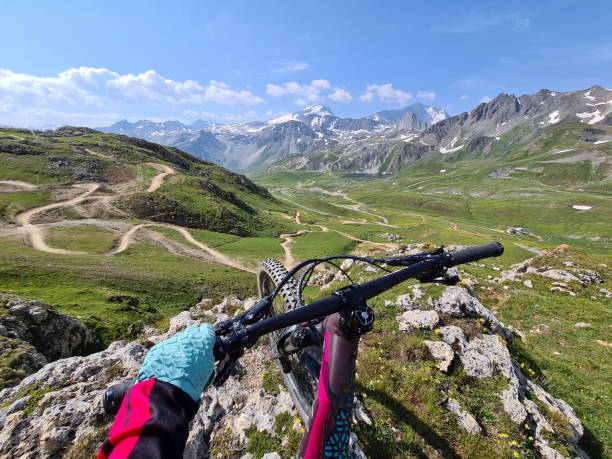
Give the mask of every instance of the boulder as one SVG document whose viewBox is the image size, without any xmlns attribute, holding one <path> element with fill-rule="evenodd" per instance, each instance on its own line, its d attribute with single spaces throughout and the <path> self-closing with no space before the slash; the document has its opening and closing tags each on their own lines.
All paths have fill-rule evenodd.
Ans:
<svg viewBox="0 0 612 459">
<path fill-rule="evenodd" d="M 97 339 L 84 324 L 73 318 L 58 311 L 48 304 L 35 300 L 26 300 L 16 299 L 7 302 L 4 307 L 6 312 L 0 316 L 0 334 L 9 338 L 15 338 L 29 343 L 35 347 L 40 354 L 44 355 L 47 360 L 54 360 L 67 357 L 84 350 L 87 346 L 94 343 Z"/>
<path fill-rule="evenodd" d="M 414 329 L 423 328 L 433 330 L 439 321 L 439 317 L 435 311 L 429 311 L 413 310 L 411 311 L 407 311 L 396 318 L 399 324 L 400 331 L 408 331 Z"/>
<path fill-rule="evenodd" d="M 454 359 L 454 353 L 452 348 L 447 343 L 439 341 L 433 341 L 425 340 L 424 343 L 427 347 L 431 354 L 437 359 L 441 360 L 437 365 L 438 369 L 443 372 L 447 372 Z"/>
<path fill-rule="evenodd" d="M 478 435 L 482 434 L 482 429 L 474 417 L 468 412 L 462 409 L 458 401 L 454 400 L 456 399 L 449 398 L 445 404 L 445 408 L 456 415 L 458 424 L 462 427 L 469 433 L 473 435 Z"/>
<path fill-rule="evenodd" d="M 481 379 L 493 376 L 496 372 L 495 367 L 489 359 L 474 349 L 471 349 L 464 352 L 460 355 L 460 359 L 466 373 L 469 376 Z"/>
</svg>

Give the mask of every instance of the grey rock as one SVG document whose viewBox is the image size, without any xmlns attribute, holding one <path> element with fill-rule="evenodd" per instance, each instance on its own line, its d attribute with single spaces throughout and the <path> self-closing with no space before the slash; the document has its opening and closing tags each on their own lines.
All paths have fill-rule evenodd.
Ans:
<svg viewBox="0 0 612 459">
<path fill-rule="evenodd" d="M 521 402 L 519 396 L 519 391 L 517 387 L 511 387 L 500 394 L 504 409 L 508 414 L 513 422 L 520 424 L 524 422 L 527 416 L 527 412 L 524 406 Z"/>
<path fill-rule="evenodd" d="M 503 342 L 501 338 L 493 335 L 483 335 L 482 338 L 475 338 L 468 343 L 465 353 L 471 350 L 476 350 L 494 364 L 497 369 L 504 375 L 511 385 L 516 387 L 526 385 L 526 380 L 520 371 L 518 365 L 512 358 L 506 346 Z"/>
<path fill-rule="evenodd" d="M 490 310 L 483 306 L 477 298 L 471 295 L 465 290 L 456 286 L 448 286 L 438 300 L 430 301 L 433 307 L 440 312 L 445 313 L 458 318 L 467 316 L 483 318 L 488 328 L 495 333 L 499 334 L 505 338 L 507 337 L 504 326 Z"/>
<path fill-rule="evenodd" d="M 87 328 L 84 324 L 73 318 L 58 311 L 48 304 L 35 300 L 24 300 L 19 299 L 6 302 L 6 314 L 0 317 L 1 334 L 10 338 L 17 338 L 33 345 L 39 353 L 43 355 L 49 360 L 54 360 L 71 356 L 76 352 L 95 342 L 96 338 Z"/>
<path fill-rule="evenodd" d="M 447 343 L 439 341 L 433 341 L 425 340 L 424 343 L 427 347 L 430 353 L 437 359 L 441 360 L 437 365 L 438 369 L 443 372 L 447 372 L 454 359 L 454 353 L 452 348 Z"/>
<path fill-rule="evenodd" d="M 467 343 L 467 339 L 461 328 L 456 326 L 444 326 L 440 328 L 440 334 L 442 337 L 443 341 L 452 346 L 457 346 L 461 349 L 463 349 Z"/>
<path fill-rule="evenodd" d="M 469 433 L 473 435 L 478 435 L 482 434 L 482 429 L 474 417 L 468 412 L 462 409 L 458 401 L 454 399 L 450 398 L 445 404 L 445 408 L 455 414 L 457 417 L 458 424 L 462 427 Z"/>
<path fill-rule="evenodd" d="M 466 373 L 469 376 L 482 379 L 492 376 L 496 374 L 496 370 L 492 362 L 485 356 L 473 349 L 470 349 L 460 354 L 460 359 Z"/>
<path fill-rule="evenodd" d="M 407 311 L 396 318 L 399 324 L 400 331 L 408 331 L 413 329 L 424 328 L 433 330 L 439 321 L 439 317 L 435 311 L 427 311 L 415 310 L 413 311 Z"/>
<path fill-rule="evenodd" d="M 540 454 L 543 459 L 568 459 L 556 450 L 540 440 L 534 443 Z"/>
<path fill-rule="evenodd" d="M 276 452 L 271 452 L 273 453 L 267 453 L 262 456 L 262 459 L 282 459 L 280 455 Z"/>
<path fill-rule="evenodd" d="M 578 322 L 573 325 L 577 328 L 588 328 L 592 326 L 592 324 L 584 322 Z"/>
<path fill-rule="evenodd" d="M 533 288 L 533 284 L 531 280 L 527 279 L 522 283 L 526 286 L 526 287 L 531 289 Z"/>
</svg>

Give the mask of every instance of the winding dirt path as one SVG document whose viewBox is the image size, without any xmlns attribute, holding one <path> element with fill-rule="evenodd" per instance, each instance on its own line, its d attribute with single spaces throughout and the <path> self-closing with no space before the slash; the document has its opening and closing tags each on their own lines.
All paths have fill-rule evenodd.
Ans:
<svg viewBox="0 0 612 459">
<path fill-rule="evenodd" d="M 15 222 L 20 225 L 22 230 L 26 234 L 33 249 L 44 252 L 67 255 L 85 255 L 108 256 L 115 255 L 124 251 L 128 248 L 135 233 L 142 228 L 154 226 L 172 229 L 179 233 L 185 240 L 202 250 L 212 257 L 216 262 L 248 272 L 255 273 L 254 269 L 243 264 L 196 240 L 186 228 L 176 225 L 152 222 L 135 225 L 120 237 L 113 248 L 101 254 L 90 254 L 86 252 L 66 250 L 48 246 L 44 239 L 44 225 L 31 223 L 32 217 L 49 210 L 73 206 L 92 198 L 92 194 L 100 188 L 100 184 L 94 183 L 75 184 L 74 187 L 84 189 L 83 193 L 74 198 L 26 210 L 15 216 Z M 166 176 L 175 173 L 174 169 L 166 165 L 155 163 L 146 163 L 162 172 L 154 177 L 146 191 L 151 192 L 157 190 L 163 183 Z M 110 206 L 110 202 L 122 194 L 109 195 L 94 197 L 101 206 Z M 31 189 L 37 186 L 17 181 L 2 181 L 9 185 L 19 184 L 22 188 Z M 96 154 L 95 152 L 89 151 L 89 153 Z"/>
<path fill-rule="evenodd" d="M 87 191 L 72 199 L 30 209 L 23 212 L 15 216 L 15 220 L 28 234 L 28 238 L 32 247 L 36 250 L 50 253 L 61 254 L 86 254 L 83 252 L 79 252 L 53 248 L 47 245 L 44 240 L 44 230 L 42 226 L 30 223 L 33 216 L 45 211 L 63 207 L 67 207 L 75 205 L 87 199 L 94 192 L 98 189 L 100 185 L 96 183 L 75 184 L 76 187 L 85 189 Z"/>
<path fill-rule="evenodd" d="M 117 254 L 123 252 L 128 248 L 134 234 L 139 230 L 143 228 L 152 226 L 169 228 L 175 230 L 187 241 L 208 253 L 216 262 L 241 270 L 253 273 L 257 272 L 252 268 L 247 266 L 196 240 L 186 228 L 175 225 L 163 223 L 153 222 L 135 225 L 119 239 L 115 247 L 103 254 L 108 256 Z"/>
<path fill-rule="evenodd" d="M 163 164 L 155 163 L 147 163 L 145 164 L 152 166 L 161 172 L 163 172 L 153 178 L 149 187 L 146 191 L 151 192 L 155 191 L 160 188 L 163 183 L 166 176 L 170 174 L 174 174 L 175 170 L 169 166 Z"/>
<path fill-rule="evenodd" d="M 304 230 L 299 230 L 298 232 L 290 234 L 281 234 L 280 237 L 284 240 L 280 244 L 284 251 L 285 255 L 285 266 L 290 269 L 297 264 L 295 258 L 292 253 L 291 248 L 292 243 L 296 241 L 294 238 L 308 233 L 321 232 L 334 232 L 342 236 L 374 249 L 393 250 L 398 248 L 398 244 L 392 243 L 381 243 L 364 240 L 343 232 L 320 225 L 309 225 L 302 222 L 300 218 L 301 212 L 297 211 L 294 218 L 282 213 L 282 217 L 287 219 L 294 220 L 298 225 L 307 226 L 316 226 L 320 228 L 320 231 Z"/>
<path fill-rule="evenodd" d="M 11 191 L 28 190 L 32 190 L 40 188 L 36 185 L 21 181 L 17 180 L 0 180 L 0 186 L 8 187 Z"/>
</svg>

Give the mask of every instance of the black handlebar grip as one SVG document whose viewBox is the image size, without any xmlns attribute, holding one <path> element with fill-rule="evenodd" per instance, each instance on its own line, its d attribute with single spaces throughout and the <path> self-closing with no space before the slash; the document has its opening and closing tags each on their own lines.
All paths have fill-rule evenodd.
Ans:
<svg viewBox="0 0 612 459">
<path fill-rule="evenodd" d="M 128 391 L 136 382 L 135 380 L 128 380 L 112 386 L 107 389 L 103 396 L 102 403 L 104 410 L 107 414 L 116 415 L 120 407 L 124 397 Z"/>
<path fill-rule="evenodd" d="M 475 261 L 486 258 L 499 256 L 503 254 L 504 250 L 503 245 L 498 242 L 492 242 L 482 246 L 470 247 L 460 251 L 452 253 L 452 262 L 451 266 L 455 266 L 457 265 Z"/>
</svg>

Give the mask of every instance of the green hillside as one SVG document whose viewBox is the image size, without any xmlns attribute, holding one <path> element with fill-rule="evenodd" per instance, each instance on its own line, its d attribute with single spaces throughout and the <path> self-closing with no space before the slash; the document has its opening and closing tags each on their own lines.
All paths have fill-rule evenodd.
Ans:
<svg viewBox="0 0 612 459">
<path fill-rule="evenodd" d="M 262 241 L 296 229 L 296 225 L 281 216 L 293 207 L 272 197 L 266 189 L 237 174 L 176 149 L 124 136 L 102 133 L 84 128 L 63 128 L 56 131 L 36 132 L 0 128 L 0 292 L 45 301 L 80 319 L 98 333 L 104 346 L 114 339 L 128 336 L 129 325 L 140 321 L 154 325 L 199 301 L 203 296 L 250 295 L 256 293 L 251 271 L 264 254 L 250 255 L 249 247 L 261 247 Z M 224 245 L 243 238 L 242 250 L 229 251 L 230 264 L 223 264 L 179 233 L 180 227 L 201 244 L 214 249 L 218 238 Z M 49 205 L 56 206 L 33 214 L 28 223 L 43 232 L 44 250 L 33 250 L 18 216 L 25 210 Z M 134 225 L 145 225 L 135 231 L 124 249 L 119 247 L 124 236 Z M 87 185 L 96 189 L 74 205 L 61 204 L 84 195 Z M 157 189 L 150 191 L 153 180 L 166 170 L 173 171 L 160 178 Z M 230 263 L 244 264 L 244 270 L 236 269 Z M 67 251 L 58 255 L 49 250 Z M 158 222 L 169 226 L 152 226 Z"/>
</svg>

